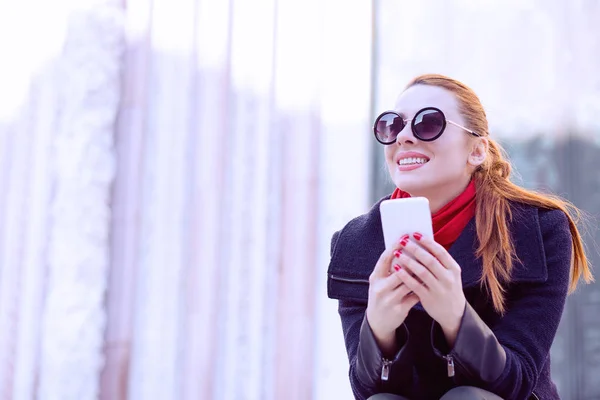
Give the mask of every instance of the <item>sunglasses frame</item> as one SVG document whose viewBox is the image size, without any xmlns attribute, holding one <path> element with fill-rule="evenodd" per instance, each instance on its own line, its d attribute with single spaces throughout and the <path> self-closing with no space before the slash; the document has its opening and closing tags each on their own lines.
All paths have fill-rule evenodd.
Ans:
<svg viewBox="0 0 600 400">
<path fill-rule="evenodd" d="M 447 123 L 449 123 L 459 128 L 476 137 L 481 137 L 482 135 L 452 121 L 447 119 L 443 111 L 435 107 L 426 107 L 419 110 L 415 115 L 415 117 L 425 111 L 432 110 L 440 113 L 443 118 L 443 125 L 438 134 L 429 139 L 424 139 L 418 136 L 415 129 L 415 118 L 411 119 L 404 119 L 398 112 L 391 110 L 382 112 L 376 119 L 373 126 L 373 130 L 376 140 L 383 145 L 389 145 L 395 143 L 400 132 L 406 128 L 408 121 L 411 121 L 410 125 L 413 136 L 420 141 L 429 142 L 436 140 L 444 133 Z M 393 114 L 403 121 L 404 125 L 400 131 L 396 135 L 393 141 L 387 142 L 380 141 L 377 131 L 377 125 L 381 118 L 388 114 Z"/>
</svg>

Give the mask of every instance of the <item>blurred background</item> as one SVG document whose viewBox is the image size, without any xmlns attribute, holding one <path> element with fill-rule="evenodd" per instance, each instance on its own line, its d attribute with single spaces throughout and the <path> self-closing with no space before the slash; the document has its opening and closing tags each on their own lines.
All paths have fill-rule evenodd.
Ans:
<svg viewBox="0 0 600 400">
<path fill-rule="evenodd" d="M 597 0 L 455 1 L 229 0 L 21 0 L 0 2 L 0 399 L 352 399 L 337 303 L 325 296 L 330 235 L 392 190 L 384 168 L 382 149 L 372 138 L 371 122 L 379 112 L 393 107 L 395 98 L 412 76 L 433 71 L 462 80 L 477 91 L 488 113 L 492 135 L 504 143 L 516 167 L 516 180 L 525 186 L 553 191 L 571 200 L 589 213 L 586 241 L 594 264 L 598 264 L 596 217 L 600 211 L 600 4 Z M 564 399 L 600 400 L 600 290 L 589 284 L 570 297 L 553 350 L 553 375 Z"/>
</svg>

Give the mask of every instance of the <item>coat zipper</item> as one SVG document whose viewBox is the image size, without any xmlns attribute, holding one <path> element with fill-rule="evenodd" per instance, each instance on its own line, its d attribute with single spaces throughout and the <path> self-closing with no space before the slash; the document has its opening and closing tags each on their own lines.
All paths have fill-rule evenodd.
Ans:
<svg viewBox="0 0 600 400">
<path fill-rule="evenodd" d="M 369 284 L 369 283 L 368 279 L 348 278 L 344 278 L 337 276 L 331 274 L 330 277 L 331 279 L 343 282 L 352 283 L 362 283 Z"/>
<path fill-rule="evenodd" d="M 442 357 L 447 360 L 447 371 L 448 377 L 454 377 L 455 375 L 455 368 L 453 356 L 447 355 Z"/>
<path fill-rule="evenodd" d="M 452 356 L 451 355 L 447 355 L 442 357 L 447 360 L 447 369 L 448 377 L 454 377 L 455 375 L 455 369 L 454 360 Z M 533 392 L 532 391 L 532 395 L 535 399 L 540 400 L 538 396 Z M 383 373 L 382 371 L 382 375 L 383 377 Z"/>
<path fill-rule="evenodd" d="M 382 359 L 383 364 L 381 374 L 381 379 L 382 381 L 386 381 L 389 379 L 390 365 L 393 363 L 389 360 L 384 358 L 385 359 Z"/>
</svg>

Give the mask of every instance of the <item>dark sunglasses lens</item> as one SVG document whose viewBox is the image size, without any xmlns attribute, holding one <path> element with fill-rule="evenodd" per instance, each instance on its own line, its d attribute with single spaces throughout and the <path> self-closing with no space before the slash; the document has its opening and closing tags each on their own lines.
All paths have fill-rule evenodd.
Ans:
<svg viewBox="0 0 600 400">
<path fill-rule="evenodd" d="M 392 143 L 395 141 L 398 134 L 404 127 L 404 122 L 402 118 L 397 115 L 393 113 L 383 113 L 377 120 L 375 126 L 376 135 L 378 140 L 383 143 Z"/>
<path fill-rule="evenodd" d="M 440 111 L 434 110 L 425 110 L 416 115 L 413 123 L 414 133 L 419 139 L 426 141 L 432 140 L 438 137 L 442 132 L 445 126 L 445 117 Z"/>
</svg>

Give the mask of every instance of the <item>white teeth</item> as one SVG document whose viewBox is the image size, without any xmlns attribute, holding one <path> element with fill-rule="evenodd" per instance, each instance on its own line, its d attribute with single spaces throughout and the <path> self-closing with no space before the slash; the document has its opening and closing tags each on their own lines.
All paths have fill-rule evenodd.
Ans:
<svg viewBox="0 0 600 400">
<path fill-rule="evenodd" d="M 427 159 L 425 158 L 412 158 L 408 157 L 410 158 L 404 158 L 399 160 L 398 164 L 401 165 L 419 164 L 423 164 L 427 162 Z"/>
</svg>

